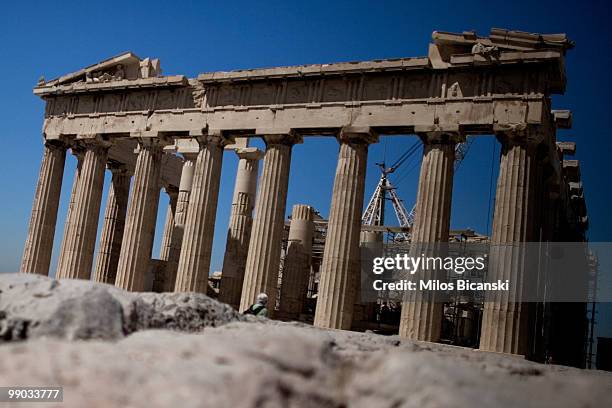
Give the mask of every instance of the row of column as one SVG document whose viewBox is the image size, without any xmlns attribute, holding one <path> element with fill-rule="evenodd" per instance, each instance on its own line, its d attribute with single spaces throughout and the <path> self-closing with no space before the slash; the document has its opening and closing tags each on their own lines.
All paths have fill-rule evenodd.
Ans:
<svg viewBox="0 0 612 408">
<path fill-rule="evenodd" d="M 140 140 L 138 157 L 134 176 L 135 180 L 129 207 L 128 200 L 131 176 L 122 164 L 108 162 L 108 153 L 111 143 L 98 136 L 81 136 L 69 146 L 59 141 L 50 141 L 46 143 L 20 271 L 47 275 L 49 270 L 66 153 L 66 149 L 70 147 L 77 159 L 77 163 L 56 274 L 57 278 L 70 278 L 89 279 L 92 268 L 105 170 L 107 166 L 113 174 L 108 195 L 99 249 L 94 276 L 97 281 L 109 283 L 117 282 L 118 286 L 133 290 L 142 290 L 144 274 L 148 268 L 153 239 L 159 194 L 162 146 L 156 138 Z"/>
<path fill-rule="evenodd" d="M 497 135 L 502 146 L 491 242 L 492 248 L 502 248 L 491 251 L 488 268 L 490 279 L 511 280 L 513 289 L 510 293 L 500 292 L 485 303 L 480 342 L 480 350 L 526 355 L 527 351 L 528 332 L 528 315 L 527 304 L 522 302 L 522 288 L 528 273 L 524 258 L 516 256 L 513 246 L 503 244 L 533 241 L 536 202 L 536 148 L 544 139 L 539 130 L 521 128 L 501 132 Z M 412 232 L 411 252 L 420 253 L 426 248 L 432 248 L 432 243 L 447 241 L 449 233 L 455 143 L 461 141 L 454 135 L 429 134 L 422 137 L 424 144 L 424 153 L 421 169 L 416 208 L 416 216 Z M 403 303 L 399 334 L 415 340 L 438 341 L 443 317 L 442 304 L 433 293 L 409 292 Z M 434 278 L 429 271 L 423 271 L 422 279 Z"/>
<path fill-rule="evenodd" d="M 260 292 L 267 292 L 271 306 L 276 303 L 280 246 L 286 202 L 292 146 L 302 140 L 297 134 L 264 135 L 266 146 L 257 197 L 254 201 L 258 155 L 253 151 L 242 152 L 233 200 L 220 297 L 241 310 L 246 309 Z M 346 128 L 338 136 L 340 146 L 321 272 L 315 326 L 348 329 L 351 325 L 359 263 L 359 238 L 368 147 L 378 138 L 368 129 Z M 125 213 L 130 177 L 120 166 L 110 167 L 113 172 L 95 276 L 98 281 L 111 282 L 127 290 L 142 291 L 151 253 L 159 196 L 162 144 L 158 138 L 140 139 L 132 195 Z M 174 290 L 204 292 L 207 286 L 221 170 L 223 147 L 232 141 L 220 135 L 203 135 L 197 138 L 200 149 L 194 164 L 186 164 L 183 177 L 186 181 L 177 192 L 172 192 L 161 255 L 169 266 L 168 289 L 172 286 L 176 274 Z M 73 149 L 78 162 L 57 273 L 58 277 L 89 278 L 103 182 L 109 144 L 97 137 L 81 141 L 80 148 Z M 503 147 L 497 188 L 492 243 L 523 242 L 530 240 L 530 223 L 534 208 L 533 187 L 536 140 L 524 131 L 502 132 L 499 137 Z M 432 132 L 420 135 L 424 144 L 415 220 L 412 233 L 414 243 L 442 242 L 448 240 L 455 146 L 462 139 L 456 134 Z M 58 142 L 48 141 L 45 148 L 21 270 L 44 274 L 48 272 L 66 149 Z M 502 300 L 485 305 L 481 343 L 482 349 L 517 353 L 524 353 L 523 334 L 526 317 L 521 305 Z M 405 299 L 399 333 L 413 339 L 435 341 L 439 339 L 443 308 L 437 299 L 416 294 L 417 298 Z M 490 272 L 502 279 L 519 279 L 523 269 L 502 260 L 490 259 Z M 253 201 L 256 217 L 252 219 Z M 288 285 L 289 294 L 295 289 Z"/>
<path fill-rule="evenodd" d="M 350 329 L 356 285 L 359 269 L 359 237 L 368 144 L 377 139 L 367 132 L 345 132 L 340 135 L 340 150 L 334 186 L 326 242 L 322 263 L 317 305 L 314 324 L 320 327 Z M 493 226 L 492 245 L 519 242 L 529 242 L 532 238 L 535 202 L 535 151 L 542 138 L 535 129 L 512 129 L 497 134 L 502 147 Z M 267 149 L 257 209 L 254 231 L 250 244 L 241 303 L 241 308 L 246 308 L 258 292 L 266 291 L 275 305 L 281 221 L 284 208 L 290 148 Z M 447 241 L 449 236 L 453 178 L 456 146 L 462 139 L 461 135 L 444 132 L 429 132 L 420 136 L 424 144 L 424 150 L 417 196 L 416 217 L 412 232 L 412 251 L 419 254 L 429 244 Z M 517 354 L 525 354 L 527 345 L 527 311 L 519 293 L 510 293 L 485 304 L 480 349 Z M 403 304 L 399 335 L 417 340 L 438 341 L 443 317 L 442 303 L 432 294 L 411 291 Z M 490 258 L 489 274 L 497 279 L 507 279 L 518 284 L 525 281 L 526 267 L 507 254 L 496 254 Z M 284 278 L 280 289 L 289 293 L 300 283 L 294 277 L 290 249 L 293 245 L 290 232 L 287 283 Z M 292 309 L 286 305 L 294 301 L 291 294 L 281 298 L 281 310 Z M 436 278 L 432 275 L 421 278 Z"/>
</svg>

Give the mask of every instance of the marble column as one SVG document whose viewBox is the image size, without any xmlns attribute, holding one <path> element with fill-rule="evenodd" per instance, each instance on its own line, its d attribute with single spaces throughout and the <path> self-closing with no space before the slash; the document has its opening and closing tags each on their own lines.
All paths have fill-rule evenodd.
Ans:
<svg viewBox="0 0 612 408">
<path fill-rule="evenodd" d="M 369 144 L 378 140 L 375 136 L 367 129 L 343 129 L 339 137 L 340 148 L 332 196 L 326 241 L 321 268 L 319 289 L 314 321 L 314 325 L 318 327 L 341 329 L 350 329 L 353 315 L 353 306 L 356 299 L 356 286 L 360 269 L 359 264 L 360 260 L 359 245 L 368 148 Z"/>
<path fill-rule="evenodd" d="M 180 255 L 187 216 L 187 211 L 193 182 L 194 164 L 196 158 L 189 154 L 183 154 L 185 161 L 183 165 L 178 193 L 176 208 L 174 215 L 174 227 L 169 254 L 166 263 L 166 275 L 164 291 L 171 292 L 175 290 L 176 277 Z"/>
<path fill-rule="evenodd" d="M 82 139 L 85 149 L 82 164 L 78 177 L 72 209 L 69 214 L 69 219 L 66 224 L 67 228 L 64 232 L 62 251 L 56 274 L 57 279 L 65 278 L 90 279 L 92 270 L 93 261 L 104 180 L 104 176 L 110 144 L 98 138 Z"/>
<path fill-rule="evenodd" d="M 311 265 L 312 251 L 312 241 L 314 233 L 314 225 L 313 221 L 314 213 L 313 208 L 307 205 L 298 204 L 293 206 L 291 221 L 288 237 L 287 251 L 285 257 L 282 277 L 280 301 L 279 306 L 279 312 L 289 318 L 297 318 L 302 311 L 308 288 L 308 282 Z"/>
<path fill-rule="evenodd" d="M 424 145 L 417 196 L 415 219 L 411 231 L 411 246 L 410 253 L 416 256 L 422 253 L 431 253 L 431 256 L 438 256 L 437 251 L 444 250 L 441 246 L 432 244 L 448 241 L 449 236 L 455 153 L 456 144 L 461 141 L 461 136 L 454 134 L 434 132 L 420 135 Z M 443 315 L 443 304 L 435 292 L 427 291 L 413 291 L 407 293 L 403 301 L 400 323 L 399 335 L 410 339 L 435 342 L 440 338 Z M 439 271 L 431 270 L 421 270 L 416 272 L 419 278 L 424 280 L 437 279 Z"/>
<path fill-rule="evenodd" d="M 84 155 L 85 151 L 82 144 L 72 143 L 70 150 L 75 157 L 77 162 L 74 174 L 68 206 L 63 229 L 64 234 L 72 227 L 70 227 L 72 220 L 71 214 L 75 205 L 75 201 L 77 196 L 77 188 L 79 183 L 79 179 L 82 167 Z M 63 258 L 66 252 L 64 248 L 67 243 L 68 242 L 62 239 L 58 260 L 58 265 L 64 263 Z M 57 274 L 57 268 L 56 270 L 56 276 Z"/>
<path fill-rule="evenodd" d="M 175 292 L 195 292 L 206 293 L 214 232 L 224 146 L 231 141 L 221 136 L 213 135 L 207 135 L 199 138 L 200 148 L 194 170 L 192 189 L 190 197 L 175 286 Z"/>
<path fill-rule="evenodd" d="M 487 274 L 490 280 L 509 280 L 511 289 L 507 292 L 496 292 L 486 300 L 484 307 L 480 343 L 480 350 L 526 355 L 528 342 L 528 304 L 521 302 L 523 290 L 528 281 L 526 260 L 517 244 L 534 240 L 535 227 L 533 228 L 536 205 L 535 195 L 536 185 L 536 146 L 541 140 L 541 135 L 535 130 L 525 129 L 521 131 L 499 133 L 498 138 L 502 145 L 499 174 L 497 184 L 491 243 L 491 250 Z"/>
<path fill-rule="evenodd" d="M 140 139 L 139 143 L 138 154 L 127 215 L 115 285 L 123 289 L 131 291 L 143 291 L 145 287 L 145 278 L 151 258 L 160 193 L 160 178 L 163 149 L 163 142 L 154 136 Z"/>
<path fill-rule="evenodd" d="M 369 294 L 365 296 L 356 296 L 353 315 L 353 326 L 363 325 L 363 322 L 374 321 L 376 318 L 376 313 L 378 306 L 377 299 Z M 382 248 L 383 242 L 383 233 L 374 231 L 361 230 L 360 237 L 360 255 L 369 258 L 371 253 L 375 253 Z M 372 283 L 371 276 L 362 276 L 361 272 L 357 278 L 356 293 L 361 295 L 364 293 L 361 290 L 364 285 L 371 287 Z M 388 296 L 388 291 L 382 294 Z"/>
<path fill-rule="evenodd" d="M 104 220 L 100 240 L 94 278 L 98 282 L 114 284 L 115 282 L 124 230 L 129 194 L 131 176 L 125 167 L 121 164 L 109 163 L 107 167 L 111 170 L 112 176 L 107 198 Z"/>
<path fill-rule="evenodd" d="M 243 311 L 253 303 L 257 295 L 262 292 L 268 294 L 268 305 L 269 315 L 273 315 L 273 310 L 276 303 L 281 244 L 288 186 L 292 147 L 296 143 L 301 142 L 301 138 L 293 134 L 269 134 L 263 137 L 266 143 L 266 150 L 264 155 L 262 172 L 259 181 L 255 207 L 255 216 L 249 246 L 239 310 Z"/>
<path fill-rule="evenodd" d="M 167 208 L 165 221 L 160 250 L 159 259 L 165 261 L 169 260 L 171 251 L 174 232 L 175 220 L 175 216 L 179 192 L 177 187 L 171 186 L 167 186 L 164 188 L 169 198 L 169 203 Z"/>
<path fill-rule="evenodd" d="M 264 153 L 254 147 L 235 150 L 240 159 L 239 161 L 232 204 L 232 209 L 228 229 L 219 296 L 219 300 L 230 305 L 235 309 L 239 308 L 247 256 L 253 221 L 252 215 L 255 199 L 259 161 Z"/>
<path fill-rule="evenodd" d="M 27 236 L 20 268 L 20 272 L 48 275 L 53 246 L 63 176 L 66 154 L 66 145 L 60 141 L 46 141 L 35 194 Z"/>
<path fill-rule="evenodd" d="M 164 189 L 169 198 L 169 202 L 167 208 L 159 256 L 159 260 L 164 261 L 164 265 L 154 270 L 153 274 L 152 291 L 157 293 L 164 292 L 169 292 L 173 291 L 176 277 L 175 273 L 172 273 L 171 259 L 173 255 L 173 242 L 175 238 L 175 217 L 179 191 L 178 187 L 167 185 Z"/>
</svg>

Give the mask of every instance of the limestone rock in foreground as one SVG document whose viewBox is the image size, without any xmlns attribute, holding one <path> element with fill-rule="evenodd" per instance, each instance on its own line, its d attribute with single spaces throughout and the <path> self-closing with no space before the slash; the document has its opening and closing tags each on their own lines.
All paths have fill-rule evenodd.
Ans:
<svg viewBox="0 0 612 408">
<path fill-rule="evenodd" d="M 83 280 L 55 280 L 44 276 L 27 274 L 10 274 L 0 273 L 0 342 L 22 340 L 47 336 L 72 340 L 81 339 L 117 339 L 138 330 L 158 328 L 195 332 L 210 326 L 217 326 L 244 318 L 230 307 L 201 294 L 193 293 L 134 293 L 126 292 L 109 285 Z"/>
<path fill-rule="evenodd" d="M 536 364 L 514 357 L 376 335 L 324 330 L 298 325 L 267 321 L 258 323 L 237 322 L 191 334 L 161 330 L 142 331 L 113 343 L 101 341 L 69 342 L 52 339 L 40 339 L 0 346 L 0 384 L 36 385 L 64 385 L 64 407 L 307 407 L 496 407 L 583 407 L 612 406 L 612 374 Z"/>
</svg>

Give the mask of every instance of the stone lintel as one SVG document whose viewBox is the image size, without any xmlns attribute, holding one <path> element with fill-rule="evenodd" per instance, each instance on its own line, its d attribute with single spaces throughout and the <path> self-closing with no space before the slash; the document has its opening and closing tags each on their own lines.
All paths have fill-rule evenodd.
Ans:
<svg viewBox="0 0 612 408">
<path fill-rule="evenodd" d="M 433 124 L 421 125 L 414 125 L 414 133 L 416 134 L 434 132 L 443 132 L 456 133 L 460 131 L 460 127 L 459 123 L 455 123 L 443 124 L 431 123 Z M 441 99 L 442 103 L 444 103 Z"/>
<path fill-rule="evenodd" d="M 194 110 L 185 110 L 179 115 L 173 112 L 155 111 L 149 119 L 140 112 L 128 112 L 123 120 L 114 120 L 115 113 L 106 113 L 95 116 L 80 115 L 68 116 L 48 116 L 45 120 L 44 133 L 48 135 L 55 134 L 74 135 L 81 129 L 90 129 L 95 132 L 113 135 L 120 134 L 129 134 L 135 129 L 147 129 L 168 134 L 178 140 L 204 134 L 202 130 L 205 126 L 226 130 L 234 134 L 253 136 L 279 133 L 293 129 L 299 129 L 300 134 L 320 134 L 333 136 L 344 126 L 371 127 L 381 134 L 401 134 L 439 130 L 450 131 L 462 131 L 468 134 L 492 134 L 494 126 L 522 123 L 533 125 L 542 124 L 550 114 L 547 99 L 541 96 L 521 96 L 513 95 L 504 97 L 445 99 L 440 98 L 436 105 L 424 100 L 405 101 L 398 105 L 389 105 L 380 100 L 355 107 L 340 104 L 325 104 L 321 109 L 313 110 L 297 105 L 275 112 L 263 109 L 231 110 L 220 110 L 205 114 Z M 203 127 L 195 133 L 193 123 L 202 123 Z"/>
<path fill-rule="evenodd" d="M 266 136 L 269 135 L 271 136 L 276 135 L 282 135 L 280 136 L 289 135 L 296 135 L 297 137 L 297 132 L 293 129 L 289 127 L 275 127 L 273 128 L 258 128 L 255 130 L 255 134 L 260 135 Z"/>
</svg>

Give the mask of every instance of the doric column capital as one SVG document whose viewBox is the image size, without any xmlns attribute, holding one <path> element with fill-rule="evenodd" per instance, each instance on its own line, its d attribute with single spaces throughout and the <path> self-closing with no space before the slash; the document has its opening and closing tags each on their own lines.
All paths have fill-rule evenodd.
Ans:
<svg viewBox="0 0 612 408">
<path fill-rule="evenodd" d="M 542 125 L 538 126 L 534 125 L 528 125 L 524 123 L 509 125 L 498 125 L 494 127 L 495 134 L 500 142 L 505 146 L 520 145 L 531 146 L 535 146 L 546 140 L 547 131 L 549 127 Z"/>
<path fill-rule="evenodd" d="M 254 160 L 259 160 L 263 158 L 264 154 L 262 151 L 254 147 L 248 147 L 246 148 L 241 148 L 235 149 L 235 152 L 239 159 Z"/>
<path fill-rule="evenodd" d="M 301 144 L 303 140 L 302 136 L 297 133 L 293 129 L 281 130 L 283 131 L 275 130 L 258 130 L 257 134 L 263 134 L 262 137 L 267 146 L 272 145 L 284 145 L 291 146 L 295 144 Z"/>
<path fill-rule="evenodd" d="M 83 148 L 88 149 L 109 149 L 112 145 L 112 141 L 105 137 L 99 134 L 81 134 L 76 137 L 75 143 L 80 144 Z"/>
<path fill-rule="evenodd" d="M 138 154 L 143 147 L 148 149 L 153 148 L 157 148 L 161 149 L 165 146 L 169 144 L 168 140 L 166 139 L 154 137 L 137 137 L 138 143 L 134 153 Z"/>
<path fill-rule="evenodd" d="M 369 127 L 343 127 L 340 131 L 338 135 L 338 140 L 340 143 L 361 144 L 365 144 L 367 145 L 378 142 L 378 135 Z"/>
<path fill-rule="evenodd" d="M 46 148 L 56 150 L 65 150 L 69 147 L 64 141 L 57 139 L 52 139 L 50 140 L 45 140 L 44 144 Z"/>
<path fill-rule="evenodd" d="M 75 156 L 79 161 L 82 160 L 85 152 L 85 147 L 80 141 L 72 140 L 70 140 L 67 146 L 70 150 L 71 154 Z"/>
<path fill-rule="evenodd" d="M 466 136 L 457 132 L 439 131 L 432 131 L 428 132 L 418 133 L 419 138 L 422 140 L 423 144 L 428 144 L 432 145 L 441 144 L 455 144 L 465 142 Z"/>
<path fill-rule="evenodd" d="M 156 146 L 163 147 L 174 144 L 174 140 L 167 133 L 156 131 L 134 131 L 130 133 L 130 137 L 138 141 L 139 146 Z"/>
<path fill-rule="evenodd" d="M 234 140 L 233 136 L 229 136 L 222 133 L 222 132 L 217 131 L 215 132 L 210 132 L 205 134 L 193 137 L 198 143 L 201 149 L 209 145 L 215 145 L 221 148 L 225 147 L 226 145 L 233 144 Z"/>
</svg>

